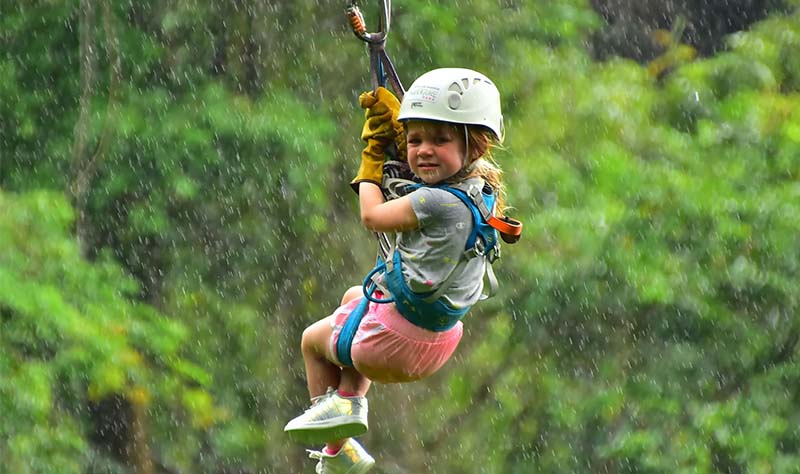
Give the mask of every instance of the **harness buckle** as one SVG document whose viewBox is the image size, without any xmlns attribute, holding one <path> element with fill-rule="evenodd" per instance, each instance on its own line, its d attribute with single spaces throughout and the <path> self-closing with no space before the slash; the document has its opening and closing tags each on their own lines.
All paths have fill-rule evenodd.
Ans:
<svg viewBox="0 0 800 474">
<path fill-rule="evenodd" d="M 465 250 L 463 254 L 467 260 L 477 257 L 487 256 L 487 249 L 486 244 L 482 238 L 478 237 L 475 241 L 475 244 L 470 248 Z"/>
<path fill-rule="evenodd" d="M 473 185 L 469 186 L 466 192 L 467 194 L 477 206 L 478 204 L 478 199 L 479 197 L 482 202 L 481 190 L 477 185 L 471 184 Z"/>
<path fill-rule="evenodd" d="M 501 257 L 501 248 L 499 244 L 498 242 L 487 256 L 487 261 L 488 259 L 489 264 L 492 264 Z"/>
</svg>

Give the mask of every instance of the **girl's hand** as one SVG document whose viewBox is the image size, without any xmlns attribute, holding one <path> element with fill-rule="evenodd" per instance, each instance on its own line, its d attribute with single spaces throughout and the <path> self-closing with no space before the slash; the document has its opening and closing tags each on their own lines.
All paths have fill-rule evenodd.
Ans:
<svg viewBox="0 0 800 474">
<path fill-rule="evenodd" d="M 371 92 L 362 93 L 359 99 L 360 106 L 366 109 L 365 116 L 365 121 L 360 138 L 367 143 L 361 154 L 361 163 L 357 175 L 351 182 L 351 186 L 357 193 L 360 183 L 368 182 L 380 185 L 382 181 L 383 165 L 386 148 L 394 142 L 397 137 L 398 124 L 397 120 L 400 104 L 396 97 L 386 89 L 381 87 L 375 93 Z"/>
</svg>

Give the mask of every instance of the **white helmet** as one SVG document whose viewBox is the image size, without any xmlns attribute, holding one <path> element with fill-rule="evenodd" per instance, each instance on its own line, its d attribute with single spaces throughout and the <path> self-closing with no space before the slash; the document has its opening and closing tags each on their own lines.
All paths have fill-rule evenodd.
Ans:
<svg viewBox="0 0 800 474">
<path fill-rule="evenodd" d="M 416 119 L 434 120 L 460 124 L 482 125 L 492 130 L 498 139 L 503 138 L 503 123 L 499 92 L 493 82 L 484 75 L 473 70 L 460 68 L 442 68 L 427 72 L 415 80 L 403 97 L 398 117 L 400 121 Z"/>
</svg>

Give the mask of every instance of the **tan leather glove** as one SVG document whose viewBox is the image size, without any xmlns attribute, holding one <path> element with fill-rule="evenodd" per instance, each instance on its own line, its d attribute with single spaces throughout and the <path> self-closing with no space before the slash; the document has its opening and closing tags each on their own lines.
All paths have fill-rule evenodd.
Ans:
<svg viewBox="0 0 800 474">
<path fill-rule="evenodd" d="M 404 126 L 398 123 L 395 129 L 397 133 L 395 138 L 395 142 L 397 150 L 397 159 L 401 161 L 407 161 L 407 143 Z"/>
<path fill-rule="evenodd" d="M 366 145 L 361 154 L 361 163 L 357 175 L 350 183 L 356 194 L 360 182 L 372 182 L 380 186 L 382 179 L 386 148 L 396 141 L 398 134 L 398 130 L 402 133 L 402 127 L 397 120 L 400 104 L 396 97 L 390 91 L 380 86 L 375 92 L 364 92 L 359 97 L 359 105 L 366 110 L 365 115 L 365 121 L 360 138 L 365 141 Z M 405 145 L 403 145 L 403 159 L 405 159 Z M 404 133 L 401 141 L 405 142 Z"/>
</svg>

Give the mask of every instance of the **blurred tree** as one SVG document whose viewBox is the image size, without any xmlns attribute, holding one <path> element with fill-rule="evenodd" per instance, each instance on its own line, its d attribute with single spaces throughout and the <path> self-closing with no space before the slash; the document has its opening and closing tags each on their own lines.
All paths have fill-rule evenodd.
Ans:
<svg viewBox="0 0 800 474">
<path fill-rule="evenodd" d="M 307 403 L 298 343 L 303 326 L 331 311 L 345 287 L 360 280 L 375 258 L 370 234 L 358 228 L 354 197 L 346 185 L 355 167 L 362 113 L 354 100 L 368 84 L 365 48 L 350 32 L 339 1 L 136 1 L 0 4 L 0 182 L 6 254 L 0 254 L 0 325 L 3 413 L 10 413 L 0 448 L 21 472 L 49 472 L 58 463 L 66 472 L 299 472 L 310 467 L 302 447 L 290 445 L 280 432 L 285 421 Z M 526 221 L 526 237 L 497 265 L 503 291 L 467 318 L 468 332 L 454 361 L 435 377 L 421 384 L 376 387 L 371 396 L 373 431 L 364 439 L 385 472 L 793 472 L 797 463 L 797 249 L 798 108 L 800 20 L 775 2 L 748 2 L 721 14 L 715 4 L 631 4 L 633 14 L 645 17 L 647 40 L 633 32 L 617 33 L 627 47 L 647 48 L 657 27 L 672 31 L 666 52 L 658 46 L 637 61 L 668 55 L 653 75 L 638 63 L 587 49 L 607 36 L 600 15 L 614 19 L 625 3 L 483 1 L 444 3 L 411 0 L 395 3 L 389 50 L 405 82 L 433 66 L 466 66 L 486 72 L 503 91 L 508 138 L 498 157 L 506 170 L 515 215 Z M 723 37 L 729 16 L 746 14 L 749 31 Z M 669 55 L 692 48 L 709 57 L 689 62 Z M 688 23 L 680 36 L 674 20 L 683 14 Z M 369 4 L 368 25 L 378 17 Z"/>
<path fill-rule="evenodd" d="M 106 256 L 93 263 L 85 261 L 69 231 L 74 213 L 61 195 L 41 191 L 18 195 L 0 192 L 0 244 L 4 250 L 0 256 L 0 347 L 0 402 L 4 421 L 0 426 L 4 469 L 14 473 L 85 472 L 108 456 L 129 466 L 136 473 L 154 473 L 150 434 L 145 429 L 144 411 L 164 407 L 179 418 L 181 411 L 195 417 L 199 408 L 181 399 L 188 393 L 204 394 L 209 379 L 205 372 L 182 356 L 187 334 L 184 326 L 132 298 L 136 293 L 136 283 Z M 112 399 L 118 400 L 111 419 L 104 415 L 98 407 Z M 119 417 L 120 407 L 131 409 L 126 417 Z"/>
<path fill-rule="evenodd" d="M 685 28 L 685 19 L 682 17 L 678 17 L 675 22 L 671 31 L 660 29 L 654 31 L 653 33 L 656 40 L 664 49 L 663 53 L 655 58 L 647 64 L 647 68 L 650 75 L 658 79 L 660 79 L 673 70 L 689 62 L 695 58 L 697 54 L 694 48 L 679 42 Z"/>
<path fill-rule="evenodd" d="M 787 12 L 789 7 L 784 0 L 680 0 L 658 1 L 604 0 L 591 0 L 592 7 L 606 20 L 606 26 L 598 31 L 592 38 L 593 53 L 596 58 L 605 59 L 615 55 L 629 58 L 641 63 L 650 61 L 664 52 L 666 48 L 653 33 L 657 30 L 674 30 L 674 23 L 680 19 L 686 19 L 686 25 L 677 41 L 684 41 L 705 56 L 712 55 L 725 49 L 725 36 L 742 30 L 776 12 Z"/>
</svg>

